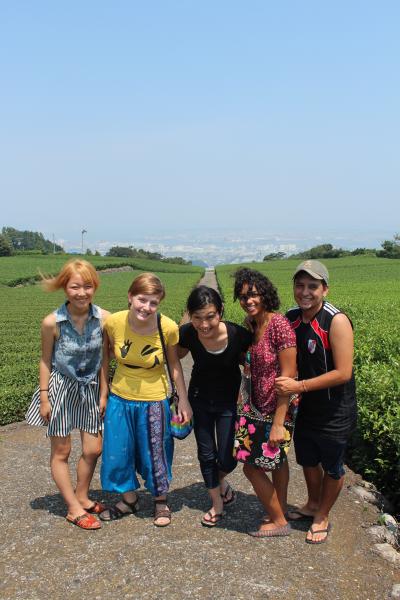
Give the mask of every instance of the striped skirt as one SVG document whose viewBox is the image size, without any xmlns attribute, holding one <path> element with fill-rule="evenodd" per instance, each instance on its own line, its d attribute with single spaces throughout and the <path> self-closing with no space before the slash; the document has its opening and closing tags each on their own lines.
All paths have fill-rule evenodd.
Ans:
<svg viewBox="0 0 400 600">
<path fill-rule="evenodd" d="M 48 394 L 51 407 L 51 413 L 49 423 L 45 422 L 40 414 L 40 393 L 39 388 L 35 390 L 32 400 L 25 417 L 28 424 L 36 426 L 48 426 L 46 436 L 54 436 L 67 437 L 74 428 L 94 434 L 103 429 L 103 423 L 99 411 L 99 381 L 98 377 L 88 384 L 83 384 L 62 374 L 58 371 L 52 371 L 49 382 L 49 390 Z"/>
</svg>

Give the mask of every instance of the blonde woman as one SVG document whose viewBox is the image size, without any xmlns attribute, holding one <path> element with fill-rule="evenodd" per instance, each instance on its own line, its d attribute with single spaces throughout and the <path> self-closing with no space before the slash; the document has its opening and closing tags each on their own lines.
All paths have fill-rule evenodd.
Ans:
<svg viewBox="0 0 400 600">
<path fill-rule="evenodd" d="M 100 403 L 99 382 L 99 373 L 102 357 L 102 322 L 110 313 L 91 303 L 100 279 L 93 266 L 85 260 L 72 260 L 65 264 L 56 278 L 44 279 L 44 286 L 47 291 L 64 290 L 66 299 L 64 304 L 43 319 L 41 328 L 42 350 L 40 362 L 40 385 L 33 398 L 27 413 L 27 422 L 32 425 L 47 425 L 47 435 L 51 441 L 51 471 L 53 478 L 67 505 L 67 520 L 83 529 L 90 530 L 98 529 L 102 526 L 95 516 L 104 510 L 104 506 L 89 499 L 89 488 L 102 444 L 101 431 L 103 426 L 102 419 L 105 409 L 105 397 Z M 74 490 L 68 464 L 71 449 L 71 431 L 76 428 L 81 431 L 82 453 L 77 466 L 77 482 Z"/>
</svg>

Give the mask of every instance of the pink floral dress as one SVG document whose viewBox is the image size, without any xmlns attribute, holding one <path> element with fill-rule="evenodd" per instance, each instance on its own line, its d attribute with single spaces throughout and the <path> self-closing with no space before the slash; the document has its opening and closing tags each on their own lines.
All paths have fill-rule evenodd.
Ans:
<svg viewBox="0 0 400 600">
<path fill-rule="evenodd" d="M 252 401 L 255 406 L 263 416 L 269 416 L 274 414 L 277 406 L 277 398 L 274 389 L 274 382 L 276 377 L 280 376 L 279 353 L 286 348 L 296 347 L 296 337 L 288 319 L 279 313 L 275 313 L 267 327 L 261 339 L 250 347 L 251 359 L 251 371 Z"/>
<path fill-rule="evenodd" d="M 269 440 L 273 419 L 277 405 L 277 398 L 274 388 L 275 378 L 281 374 L 279 362 L 279 353 L 287 348 L 296 347 L 296 338 L 289 321 L 282 314 L 274 314 L 261 339 L 256 343 L 252 345 L 248 353 L 250 357 L 246 359 L 241 388 L 241 401 L 238 405 L 238 415 L 235 427 L 235 435 L 234 454 L 238 461 L 259 467 L 266 471 L 270 471 L 280 468 L 286 460 L 292 438 L 298 402 L 298 396 L 293 396 L 284 423 L 285 432 L 283 441 L 277 447 L 270 445 Z"/>
</svg>

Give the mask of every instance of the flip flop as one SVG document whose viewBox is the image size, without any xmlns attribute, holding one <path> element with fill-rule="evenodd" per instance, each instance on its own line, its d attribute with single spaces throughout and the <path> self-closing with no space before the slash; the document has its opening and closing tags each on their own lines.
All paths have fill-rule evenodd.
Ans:
<svg viewBox="0 0 400 600">
<path fill-rule="evenodd" d="M 214 527 L 222 520 L 225 515 L 225 512 L 213 514 L 209 511 L 208 511 L 201 520 L 201 524 L 206 527 L 210 527 L 208 528 Z M 206 519 L 207 516 L 209 516 L 209 519 Z"/>
<path fill-rule="evenodd" d="M 312 536 L 318 533 L 326 533 L 326 535 L 323 539 L 315 541 L 311 539 L 305 538 L 306 543 L 313 545 L 321 544 L 326 542 L 328 538 L 328 536 L 332 528 L 331 524 L 329 523 L 327 528 L 325 529 L 314 529 L 312 525 L 311 526 L 308 531 L 310 532 Z"/>
<path fill-rule="evenodd" d="M 224 494 L 220 494 L 223 500 L 224 507 L 232 504 L 236 501 L 237 497 L 235 490 L 229 485 L 228 483 Z M 230 497 L 228 500 L 228 496 L 230 492 Z"/>
<path fill-rule="evenodd" d="M 260 529 L 255 531 L 249 531 L 248 534 L 253 537 L 259 538 L 270 537 L 282 537 L 291 535 L 292 530 L 289 524 L 269 530 L 264 529 L 264 530 Z"/>
<path fill-rule="evenodd" d="M 314 519 L 314 515 L 310 515 L 303 512 L 298 508 L 292 508 L 294 509 L 288 511 L 285 516 L 288 521 L 293 521 L 293 522 L 297 521 L 312 520 Z M 297 515 L 295 516 L 290 516 L 292 515 Z"/>
<path fill-rule="evenodd" d="M 73 524 L 85 530 L 96 530 L 101 528 L 101 523 L 93 516 L 89 514 L 85 513 L 73 519 L 67 516 L 66 519 L 68 522 Z"/>
</svg>

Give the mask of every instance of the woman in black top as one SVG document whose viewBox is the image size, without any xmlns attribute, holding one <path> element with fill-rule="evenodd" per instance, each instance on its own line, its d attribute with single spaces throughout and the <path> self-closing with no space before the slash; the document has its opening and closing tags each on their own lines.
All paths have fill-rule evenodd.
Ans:
<svg viewBox="0 0 400 600">
<path fill-rule="evenodd" d="M 222 320 L 223 306 L 221 298 L 215 290 L 206 286 L 199 286 L 190 293 L 187 303 L 187 308 L 191 321 L 180 327 L 180 336 L 178 350 L 180 358 L 191 352 L 194 363 L 188 393 L 194 416 L 194 428 L 198 449 L 198 455 L 201 471 L 212 502 L 212 507 L 203 517 L 201 522 L 203 526 L 214 527 L 224 516 L 224 507 L 234 502 L 236 493 L 225 480 L 226 475 L 236 468 L 236 461 L 233 457 L 234 431 L 236 416 L 236 407 L 241 378 L 239 365 L 241 357 L 251 343 L 251 333 L 239 325 Z"/>
</svg>

